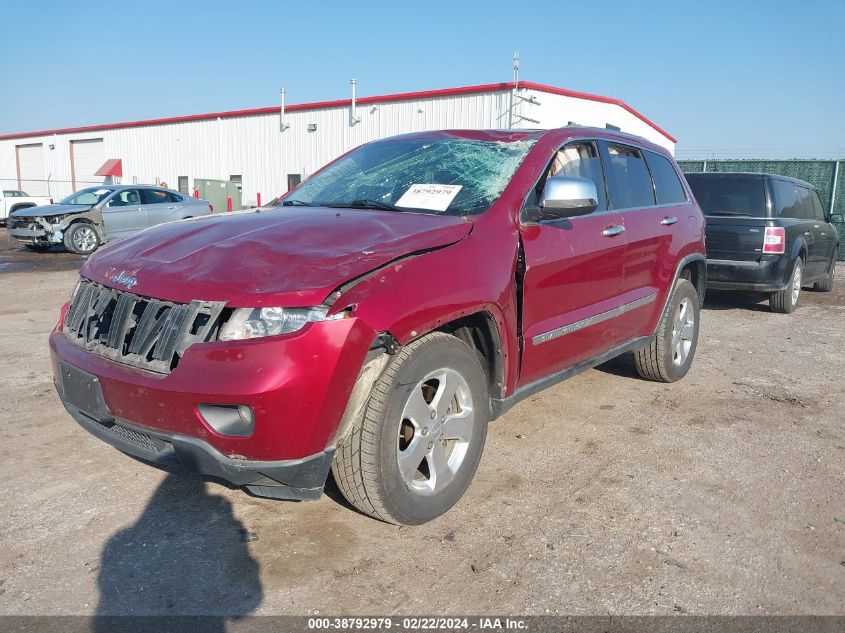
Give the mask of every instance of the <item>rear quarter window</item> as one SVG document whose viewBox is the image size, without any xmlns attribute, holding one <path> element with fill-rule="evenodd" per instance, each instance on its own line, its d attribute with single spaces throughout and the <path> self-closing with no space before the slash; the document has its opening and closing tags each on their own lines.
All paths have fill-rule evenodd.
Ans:
<svg viewBox="0 0 845 633">
<path fill-rule="evenodd" d="M 669 159 L 654 152 L 646 150 L 644 154 L 654 183 L 656 201 L 658 205 L 678 203 L 683 203 L 687 201 L 687 197 L 676 170 Z"/>
<path fill-rule="evenodd" d="M 802 219 L 804 216 L 804 208 L 799 197 L 796 185 L 791 182 L 777 179 L 771 179 L 770 183 L 773 201 L 772 216 L 777 217 Z"/>
<path fill-rule="evenodd" d="M 767 211 L 765 188 L 763 178 L 756 176 L 722 176 L 691 174 L 687 174 L 686 179 L 701 208 L 705 215 L 728 216 L 766 217 Z"/>
</svg>

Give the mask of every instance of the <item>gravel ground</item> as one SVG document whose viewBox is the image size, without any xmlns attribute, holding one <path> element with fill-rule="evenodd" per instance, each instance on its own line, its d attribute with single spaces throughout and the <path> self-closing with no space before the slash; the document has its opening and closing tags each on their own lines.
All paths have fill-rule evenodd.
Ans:
<svg viewBox="0 0 845 633">
<path fill-rule="evenodd" d="M 795 315 L 775 315 L 754 298 L 710 295 L 702 317 L 702 337 L 691 373 L 673 386 L 636 379 L 631 362 L 623 357 L 525 400 L 492 426 L 480 468 L 465 498 L 444 517 L 419 528 L 399 528 L 374 521 L 350 510 L 333 487 L 316 503 L 290 503 L 253 498 L 238 490 L 157 470 L 122 454 L 85 433 L 66 415 L 52 387 L 46 338 L 73 285 L 80 259 L 66 253 L 31 254 L 0 239 L 0 392 L 0 614 L 426 614 L 501 613 L 526 614 L 845 614 L 845 282 L 832 294 L 805 292 Z"/>
</svg>

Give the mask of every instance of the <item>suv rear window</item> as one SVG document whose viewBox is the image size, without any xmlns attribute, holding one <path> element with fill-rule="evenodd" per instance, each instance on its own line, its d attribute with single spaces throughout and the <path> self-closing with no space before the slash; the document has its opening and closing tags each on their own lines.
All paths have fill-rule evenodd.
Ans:
<svg viewBox="0 0 845 633">
<path fill-rule="evenodd" d="M 767 213 L 765 191 L 763 178 L 758 176 L 722 176 L 691 174 L 687 174 L 686 179 L 705 215 L 720 216 L 735 216 L 766 217 Z"/>
</svg>

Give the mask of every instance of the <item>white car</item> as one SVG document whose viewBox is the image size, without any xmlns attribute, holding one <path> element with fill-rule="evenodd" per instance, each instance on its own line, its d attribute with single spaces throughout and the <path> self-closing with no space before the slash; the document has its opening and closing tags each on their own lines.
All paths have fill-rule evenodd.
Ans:
<svg viewBox="0 0 845 633">
<path fill-rule="evenodd" d="M 38 206 L 53 204 L 53 199 L 50 197 L 39 197 L 29 196 L 25 191 L 8 189 L 6 190 L 0 190 L 0 222 L 5 222 L 6 220 L 13 211 Z"/>
</svg>

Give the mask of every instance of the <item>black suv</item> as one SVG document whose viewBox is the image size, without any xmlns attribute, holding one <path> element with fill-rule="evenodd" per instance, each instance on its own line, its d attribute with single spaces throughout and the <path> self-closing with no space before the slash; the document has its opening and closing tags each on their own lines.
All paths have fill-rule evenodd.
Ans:
<svg viewBox="0 0 845 633">
<path fill-rule="evenodd" d="M 789 314 L 795 309 L 801 288 L 813 284 L 816 290 L 828 292 L 832 290 L 839 237 L 835 227 L 828 223 L 815 188 L 804 181 L 772 174 L 715 172 L 684 174 L 706 218 L 707 287 L 713 289 L 755 291 L 769 294 L 771 311 Z"/>
</svg>

